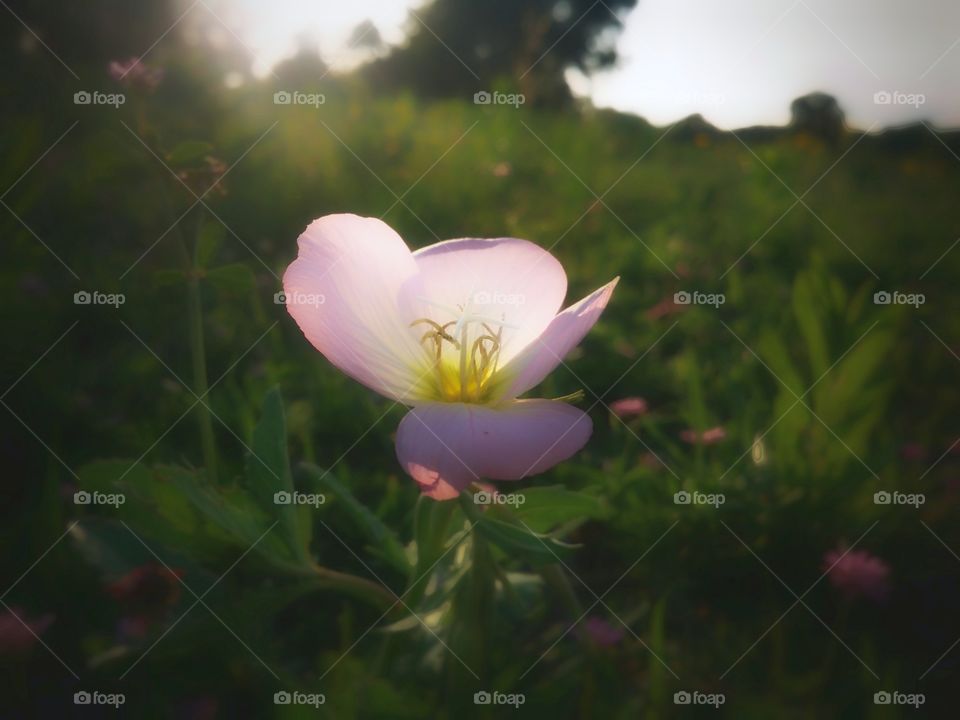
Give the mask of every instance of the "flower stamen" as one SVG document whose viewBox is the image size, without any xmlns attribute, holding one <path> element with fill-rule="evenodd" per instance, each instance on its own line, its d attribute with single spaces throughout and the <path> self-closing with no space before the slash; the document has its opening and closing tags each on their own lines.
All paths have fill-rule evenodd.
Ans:
<svg viewBox="0 0 960 720">
<path fill-rule="evenodd" d="M 442 324 L 427 318 L 416 319 L 410 326 L 425 325 L 429 327 L 419 340 L 432 356 L 437 381 L 436 388 L 439 398 L 444 401 L 476 403 L 485 401 L 491 389 L 490 382 L 498 369 L 505 322 L 486 317 L 480 318 L 464 313 L 457 320 Z M 470 339 L 469 327 L 471 323 L 479 323 L 483 329 L 477 338 Z M 456 361 L 448 354 L 445 363 L 444 350 L 444 341 L 459 354 Z M 495 332 L 490 325 L 500 325 Z"/>
</svg>

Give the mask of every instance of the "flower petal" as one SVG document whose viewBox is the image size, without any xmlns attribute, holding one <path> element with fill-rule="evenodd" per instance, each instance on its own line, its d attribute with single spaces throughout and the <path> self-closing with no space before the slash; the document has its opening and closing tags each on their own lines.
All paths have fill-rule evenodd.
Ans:
<svg viewBox="0 0 960 720">
<path fill-rule="evenodd" d="M 415 298 L 423 294 L 419 285 L 417 263 L 399 235 L 380 220 L 344 214 L 326 216 L 312 222 L 298 239 L 298 257 L 286 270 L 283 280 L 287 309 L 307 338 L 327 359 L 348 375 L 379 393 L 396 400 L 410 402 L 426 396 L 429 365 L 410 323 L 415 315 Z"/>
<path fill-rule="evenodd" d="M 505 323 L 499 360 L 502 366 L 543 332 L 561 307 L 566 293 L 567 281 L 562 265 L 549 252 L 529 241 L 512 238 L 492 239 L 456 239 L 435 244 L 414 252 L 414 257 L 421 272 L 425 295 L 430 301 L 429 311 L 433 320 L 442 324 L 458 318 L 459 308 Z"/>
<path fill-rule="evenodd" d="M 458 403 L 430 403 L 415 407 L 401 420 L 396 439 L 397 457 L 404 468 L 421 486 L 422 492 L 436 499 L 451 499 L 471 483 L 482 478 L 494 480 L 515 480 L 540 473 L 568 458 L 582 448 L 592 433 L 592 421 L 583 411 L 559 401 L 537 399 L 515 401 L 496 407 Z"/>
<path fill-rule="evenodd" d="M 502 398 L 514 398 L 539 384 L 583 338 L 596 322 L 606 306 L 619 279 L 615 279 L 557 315 L 542 334 L 511 362 L 500 370 L 509 380 Z"/>
</svg>

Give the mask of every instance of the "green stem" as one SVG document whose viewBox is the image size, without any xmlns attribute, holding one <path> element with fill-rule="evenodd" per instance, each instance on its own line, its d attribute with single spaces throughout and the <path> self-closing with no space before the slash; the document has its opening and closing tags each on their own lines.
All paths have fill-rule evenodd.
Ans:
<svg viewBox="0 0 960 720">
<path fill-rule="evenodd" d="M 198 268 L 195 255 L 189 262 L 188 277 L 188 313 L 194 386 L 196 394 L 202 399 L 198 409 L 198 417 L 204 461 L 207 476 L 212 483 L 217 483 L 217 455 L 211 416 L 206 397 L 208 390 L 200 281 Z"/>
<path fill-rule="evenodd" d="M 340 590 L 359 599 L 365 600 L 380 608 L 385 610 L 399 604 L 394 594 L 386 588 L 372 581 L 353 575 L 333 570 L 313 563 L 312 568 L 314 577 L 319 581 L 322 586 Z"/>
<path fill-rule="evenodd" d="M 200 243 L 195 239 L 192 254 L 188 248 L 188 244 L 179 223 L 176 223 L 176 234 L 178 238 L 178 246 L 187 282 L 188 321 L 191 350 L 193 381 L 193 391 L 202 401 L 198 403 L 198 418 L 204 462 L 207 476 L 214 484 L 217 480 L 217 455 L 210 412 L 207 406 L 208 379 L 207 379 L 200 282 L 200 269 L 196 260 L 196 253 Z M 173 215 L 172 204 L 169 193 L 164 190 L 162 196 L 169 211 Z M 194 237 L 199 235 L 199 223 Z"/>
</svg>

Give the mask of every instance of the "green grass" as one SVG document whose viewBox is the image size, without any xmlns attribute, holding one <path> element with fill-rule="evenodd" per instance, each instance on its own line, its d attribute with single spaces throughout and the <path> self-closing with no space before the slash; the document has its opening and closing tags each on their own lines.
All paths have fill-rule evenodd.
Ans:
<svg viewBox="0 0 960 720">
<path fill-rule="evenodd" d="M 848 134 L 835 146 L 803 133 L 692 134 L 605 112 L 561 115 L 452 102 L 426 105 L 408 97 L 373 98 L 356 89 L 333 88 L 319 110 L 272 106 L 268 88 L 193 94 L 171 83 L 147 100 L 139 123 L 134 103 L 118 112 L 93 110 L 4 200 L 80 278 L 78 282 L 9 212 L 1 220 L 9 259 L 0 275 L 8 340 L 3 366 L 8 387 L 69 327 L 67 337 L 3 399 L 31 430 L 9 416 L 14 498 L 23 509 L 7 517 L 5 574 L 14 580 L 80 514 L 89 539 L 64 541 L 6 600 L 57 617 L 47 640 L 92 686 L 108 687 L 193 600 L 188 592 L 144 641 L 110 657 L 118 609 L 104 601 L 102 582 L 149 556 L 115 521 L 124 519 L 201 593 L 237 558 L 262 525 L 245 495 L 244 462 L 269 387 L 281 387 L 295 482 L 312 488 L 317 476 L 297 469 L 303 461 L 328 469 L 352 497 L 337 495 L 270 551 L 238 566 L 206 600 L 254 652 L 250 652 L 199 606 L 123 682 L 129 704 L 167 708 L 194 696 L 215 695 L 226 713 L 247 706 L 272 714 L 271 693 L 283 686 L 327 693 L 326 713 L 338 717 L 473 716 L 472 693 L 481 688 L 526 693 L 525 712 L 542 717 L 673 717 L 676 689 L 725 692 L 727 717 L 873 717 L 875 690 L 922 688 L 930 705 L 946 701 L 952 660 L 917 681 L 960 632 L 948 599 L 957 600 L 959 569 L 932 532 L 957 549 L 953 454 L 926 472 L 956 438 L 958 313 L 954 286 L 960 251 L 943 255 L 960 233 L 954 208 L 960 162 L 923 130 L 890 138 Z M 596 430 L 584 452 L 516 489 L 560 485 L 596 499 L 605 511 L 559 535 L 580 546 L 565 557 L 567 582 L 584 609 L 615 585 L 591 614 L 622 617 L 635 633 L 614 649 L 591 648 L 571 632 L 525 674 L 576 618 L 525 551 L 470 539 L 446 557 L 415 607 L 434 632 L 411 620 L 371 634 L 336 662 L 381 614 L 373 605 L 305 578 L 293 558 L 302 540 L 318 563 L 401 589 L 407 580 L 397 546 L 415 556 L 464 526 L 462 510 L 451 502 L 434 538 L 416 517 L 417 490 L 395 461 L 392 436 L 403 412 L 341 375 L 310 347 L 274 296 L 299 232 L 314 218 L 335 211 L 382 217 L 415 248 L 452 237 L 522 236 L 552 250 L 568 270 L 570 303 L 617 275 L 622 278 L 609 308 L 586 341 L 533 395 L 552 398 L 582 389 Z M 182 417 L 194 403 L 189 330 L 180 252 L 204 227 L 210 252 L 200 276 L 210 400 L 225 505 L 212 520 L 164 482 L 203 483 L 201 443 L 193 417 Z M 860 544 L 892 565 L 893 595 L 884 607 L 844 600 L 820 577 L 823 552 L 867 533 Z M 118 512 L 78 511 L 57 493 L 83 465 L 106 458 L 138 459 L 144 462 L 123 481 L 144 496 Z M 183 141 L 205 140 L 231 168 L 216 191 L 153 244 L 195 200 L 122 123 L 163 156 Z M 20 142 L 4 141 L 6 187 L 64 130 L 49 114 L 41 127 L 27 111 L 9 120 Z M 679 290 L 725 294 L 725 303 L 654 317 L 649 310 Z M 647 397 L 651 413 L 624 426 L 604 406 L 629 394 Z M 876 507 L 872 493 L 881 489 L 927 493 L 922 509 Z M 126 293 L 120 309 L 72 305 L 77 289 Z M 691 447 L 678 437 L 683 429 L 718 426 L 728 434 L 717 446 Z M 720 510 L 672 503 L 681 488 L 726 495 Z M 919 309 L 873 304 L 878 289 L 925 293 Z M 64 670 L 38 647 L 31 671 L 59 683 Z M 905 460 L 899 449 L 910 442 L 924 446 L 924 460 Z M 437 639 L 458 650 L 479 681 Z M 796 598 L 805 600 L 764 635 Z"/>
</svg>

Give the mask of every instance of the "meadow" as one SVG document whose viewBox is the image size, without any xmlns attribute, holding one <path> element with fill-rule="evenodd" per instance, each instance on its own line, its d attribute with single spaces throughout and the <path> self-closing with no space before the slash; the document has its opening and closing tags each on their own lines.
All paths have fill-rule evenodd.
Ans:
<svg viewBox="0 0 960 720">
<path fill-rule="evenodd" d="M 153 92 L 131 91 L 121 108 L 72 105 L 67 94 L 29 95 L 5 118 L 2 304 L 6 474 L 3 535 L 6 605 L 47 622 L 30 651 L 4 656 L 11 717 L 58 712 L 82 688 L 125 693 L 125 710 L 139 717 L 495 717 L 514 709 L 474 704 L 477 691 L 524 697 L 518 717 L 680 717 L 675 692 L 723 699 L 717 717 L 887 717 L 874 692 L 924 693 L 932 717 L 951 707 L 960 593 L 956 418 L 960 327 L 956 289 L 960 137 L 920 126 L 870 135 L 849 128 L 831 139 L 797 127 L 720 132 L 693 121 L 657 128 L 638 118 L 587 108 L 566 112 L 372 94 L 347 81 L 297 88 L 325 93 L 316 106 L 275 105 L 273 83 L 222 89 L 183 59 Z M 520 237 L 550 249 L 569 274 L 568 304 L 618 275 L 621 282 L 597 327 L 532 396 L 559 397 L 580 391 L 595 432 L 582 453 L 542 475 L 498 487 L 525 500 L 492 508 L 423 498 L 396 461 L 392 437 L 405 411 L 339 373 L 308 344 L 276 296 L 299 234 L 312 219 L 338 211 L 383 218 L 414 248 L 455 237 Z M 828 552 L 867 551 L 888 569 L 874 594 L 828 571 Z M 276 691 L 325 696 L 320 707 L 275 704 Z M 122 505 L 75 504 L 81 491 L 125 497 Z M 322 496 L 314 505 L 276 505 L 277 491 Z M 75 304 L 78 291 L 123 297 L 112 304 Z"/>
</svg>

